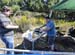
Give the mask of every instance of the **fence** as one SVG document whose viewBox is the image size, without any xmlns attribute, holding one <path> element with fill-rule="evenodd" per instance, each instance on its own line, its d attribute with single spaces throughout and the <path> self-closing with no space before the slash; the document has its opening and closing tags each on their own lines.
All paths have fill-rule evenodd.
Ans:
<svg viewBox="0 0 75 55">
<path fill-rule="evenodd" d="M 22 52 L 23 54 L 28 53 L 32 53 L 32 55 L 35 54 L 46 55 L 44 54 L 51 55 L 56 55 L 54 54 L 59 55 L 75 55 L 75 52 L 58 52 L 46 51 L 39 51 L 35 50 L 37 51 L 31 50 L 26 50 L 16 49 L 12 49 L 0 48 L 0 51 L 11 51 L 18 52 Z"/>
</svg>

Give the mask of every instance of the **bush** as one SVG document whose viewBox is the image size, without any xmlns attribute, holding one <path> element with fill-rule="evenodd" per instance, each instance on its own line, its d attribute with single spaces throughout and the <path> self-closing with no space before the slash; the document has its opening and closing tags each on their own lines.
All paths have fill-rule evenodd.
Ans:
<svg viewBox="0 0 75 55">
<path fill-rule="evenodd" d="M 18 5 L 12 5 L 11 8 L 13 11 L 13 12 L 17 12 L 15 11 L 20 10 L 20 6 Z"/>
<path fill-rule="evenodd" d="M 23 32 L 29 29 L 29 24 L 28 20 L 26 16 L 22 16 L 19 20 L 17 17 L 15 21 L 18 26 L 19 24 L 19 26 L 22 31 Z"/>
<path fill-rule="evenodd" d="M 21 18 L 17 18 L 17 16 L 15 21 L 17 25 L 18 24 L 19 25 L 21 30 L 24 32 L 29 29 L 33 27 L 30 26 L 33 26 L 35 28 L 37 25 L 39 27 L 40 26 L 46 23 L 45 22 L 45 21 L 43 17 L 38 17 L 40 18 L 33 17 L 21 16 Z M 74 23 L 75 25 L 75 22 L 70 22 L 63 20 L 53 20 L 55 21 L 55 25 L 61 28 L 61 31 L 66 31 L 69 27 L 73 26 L 75 26 Z"/>
<path fill-rule="evenodd" d="M 22 16 L 21 18 L 17 18 L 16 16 L 15 20 L 16 18 L 15 23 L 20 26 L 20 29 L 24 32 L 29 29 L 33 27 L 30 27 L 32 26 L 36 27 L 34 26 L 39 26 L 44 24 L 44 19 L 42 17 L 38 18 L 31 17 L 30 19 L 30 17 Z"/>
<path fill-rule="evenodd" d="M 60 27 L 60 31 L 67 31 L 70 27 L 74 26 L 75 28 L 75 20 L 74 22 L 70 22 L 63 20 L 55 20 L 55 25 L 58 27 Z"/>
</svg>

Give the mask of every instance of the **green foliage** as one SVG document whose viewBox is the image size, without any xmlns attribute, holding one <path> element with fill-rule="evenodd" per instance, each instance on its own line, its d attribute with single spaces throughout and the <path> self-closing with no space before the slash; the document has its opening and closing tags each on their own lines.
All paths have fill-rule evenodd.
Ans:
<svg viewBox="0 0 75 55">
<path fill-rule="evenodd" d="M 67 31 L 69 27 L 70 27 L 74 26 L 75 28 L 75 20 L 74 22 L 70 22 L 63 20 L 55 20 L 55 24 L 56 26 L 61 28 L 60 31 Z"/>
<path fill-rule="evenodd" d="M 20 28 L 22 31 L 23 32 L 29 29 L 29 22 L 26 16 L 22 16 L 20 19 L 16 18 L 15 23 L 20 26 Z"/>
<path fill-rule="evenodd" d="M 70 22 L 63 20 L 55 20 L 55 24 L 60 27 L 64 27 L 68 26 L 66 27 L 75 26 L 74 23 L 75 25 L 75 20 L 74 22 Z"/>
<path fill-rule="evenodd" d="M 12 6 L 12 8 L 15 4 L 17 6 L 15 7 L 20 6 L 20 8 L 24 10 L 25 9 L 36 11 L 44 11 L 44 12 L 49 10 L 51 6 L 52 6 L 59 2 L 59 0 L 48 0 L 48 2 L 44 2 L 44 0 L 0 0 L 0 3 L 1 7 L 5 5 Z M 14 8 L 13 7 L 13 9 L 14 9 Z"/>
<path fill-rule="evenodd" d="M 11 7 L 14 13 L 15 12 L 18 10 L 20 10 L 20 6 L 18 5 L 12 5 Z"/>
<path fill-rule="evenodd" d="M 17 17 L 15 19 L 15 23 L 20 26 L 20 29 L 24 32 L 29 29 L 32 27 L 30 26 L 34 26 L 43 25 L 45 23 L 45 19 L 44 21 L 43 17 L 38 18 L 32 17 L 31 18 L 26 16 L 21 16 L 21 18 Z"/>
<path fill-rule="evenodd" d="M 12 1 L 10 0 L 1 0 L 3 4 L 8 5 L 10 5 L 8 4 Z"/>
<path fill-rule="evenodd" d="M 43 0 L 28 0 L 27 2 L 27 6 L 30 10 L 37 11 L 48 11 L 49 10 L 51 6 L 55 5 L 57 2 L 58 1 L 59 3 L 59 0 L 48 0 L 48 2 L 46 2 Z"/>
<path fill-rule="evenodd" d="M 21 30 L 24 32 L 29 29 L 33 27 L 30 26 L 37 27 L 35 26 L 40 26 L 46 23 L 45 22 L 45 21 L 43 17 L 38 17 L 40 18 L 34 17 L 21 16 L 21 18 L 16 17 L 16 21 L 15 19 L 17 25 L 18 24 L 19 25 Z M 63 29 L 60 30 L 62 31 L 66 31 L 69 27 L 74 26 L 75 26 L 75 22 L 70 22 L 63 20 L 54 20 L 55 22 L 55 26 L 57 26 Z"/>
</svg>

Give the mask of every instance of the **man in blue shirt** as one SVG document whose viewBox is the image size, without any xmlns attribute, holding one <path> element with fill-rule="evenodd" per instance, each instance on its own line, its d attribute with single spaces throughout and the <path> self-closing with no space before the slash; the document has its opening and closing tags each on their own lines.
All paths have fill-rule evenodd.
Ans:
<svg viewBox="0 0 75 55">
<path fill-rule="evenodd" d="M 48 17 L 45 17 L 46 21 L 46 24 L 43 26 L 42 27 L 46 26 L 44 27 L 46 28 L 41 28 L 41 31 L 45 31 L 47 34 L 49 46 L 51 49 L 52 50 L 54 50 L 54 43 L 56 35 L 56 31 L 54 22 Z"/>
<path fill-rule="evenodd" d="M 0 14 L 0 36 L 1 40 L 5 43 L 7 49 L 8 48 L 13 49 L 14 47 L 14 34 L 13 30 L 18 28 L 18 26 L 14 26 L 9 18 L 10 14 L 11 16 L 11 11 L 10 7 L 6 6 L 4 6 Z M 7 51 L 7 54 L 13 54 L 15 53 L 11 51 Z"/>
</svg>

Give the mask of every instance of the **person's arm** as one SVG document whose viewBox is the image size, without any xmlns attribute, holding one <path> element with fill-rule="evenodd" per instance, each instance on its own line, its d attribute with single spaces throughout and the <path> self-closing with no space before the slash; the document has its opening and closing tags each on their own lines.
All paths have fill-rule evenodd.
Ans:
<svg viewBox="0 0 75 55">
<path fill-rule="evenodd" d="M 7 29 L 16 29 L 20 27 L 16 25 L 13 25 L 9 18 L 5 17 L 6 16 L 1 16 L 0 19 L 2 23 L 2 26 Z"/>
<path fill-rule="evenodd" d="M 55 23 L 52 22 L 48 23 L 45 27 L 40 30 L 44 31 L 48 31 L 52 29 L 54 25 L 54 24 Z"/>
<path fill-rule="evenodd" d="M 52 28 L 46 26 L 46 27 L 41 28 L 40 32 L 41 31 L 48 31 Z"/>
<path fill-rule="evenodd" d="M 40 27 L 41 28 L 42 28 L 46 26 L 46 24 L 45 24 Z"/>
<path fill-rule="evenodd" d="M 48 31 L 52 28 L 48 27 L 47 27 L 43 30 L 46 31 Z"/>
<path fill-rule="evenodd" d="M 16 25 L 14 25 L 8 24 L 10 25 L 6 25 L 5 28 L 8 29 L 18 29 L 20 27 Z"/>
</svg>

